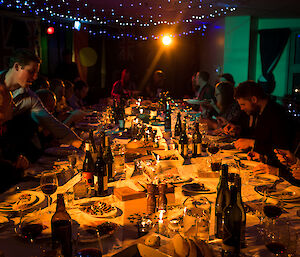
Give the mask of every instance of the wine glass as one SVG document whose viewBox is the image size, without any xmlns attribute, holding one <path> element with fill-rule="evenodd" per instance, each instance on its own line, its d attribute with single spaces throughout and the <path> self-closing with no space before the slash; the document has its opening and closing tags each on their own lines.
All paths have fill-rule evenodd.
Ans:
<svg viewBox="0 0 300 257">
<path fill-rule="evenodd" d="M 44 193 L 47 199 L 47 207 L 51 205 L 52 201 L 51 196 L 54 192 L 56 192 L 58 185 L 58 179 L 55 171 L 44 171 L 41 175 L 40 184 L 42 192 Z"/>
<path fill-rule="evenodd" d="M 290 238 L 289 223 L 285 221 L 279 221 L 272 223 L 265 229 L 264 240 L 265 245 L 270 252 L 271 252 L 277 256 L 285 256 L 287 253 L 289 246 Z"/>
<path fill-rule="evenodd" d="M 210 157 L 210 162 L 212 171 L 219 171 L 221 168 L 221 161 L 216 155 L 219 151 L 219 145 L 215 142 L 211 142 L 208 144 L 207 151 Z"/>
<path fill-rule="evenodd" d="M 37 217 L 28 217 L 24 218 L 18 226 L 17 228 L 18 230 L 18 235 L 19 233 L 21 237 L 27 240 L 31 243 L 34 243 L 35 239 L 42 234 L 43 229 L 43 224 L 38 214 Z"/>
<path fill-rule="evenodd" d="M 188 237 L 197 237 L 203 240 L 208 241 L 209 237 L 209 231 L 211 211 L 211 202 L 205 197 L 201 197 L 197 199 L 191 198 L 187 199 L 184 204 L 185 206 L 183 220 L 183 230 L 184 234 Z"/>
</svg>

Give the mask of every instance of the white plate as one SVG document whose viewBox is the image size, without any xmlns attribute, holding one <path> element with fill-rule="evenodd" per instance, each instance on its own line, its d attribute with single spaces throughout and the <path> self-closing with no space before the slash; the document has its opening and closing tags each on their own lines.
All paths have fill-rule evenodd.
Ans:
<svg viewBox="0 0 300 257">
<path fill-rule="evenodd" d="M 298 187 L 294 186 L 290 186 L 282 190 L 270 193 L 270 198 L 272 198 L 280 200 L 287 202 L 296 202 L 300 201 L 300 190 Z M 255 191 L 259 193 L 261 195 L 263 195 L 263 192 L 259 190 L 260 186 L 256 186 L 258 187 L 255 187 Z"/>
<path fill-rule="evenodd" d="M 45 195 L 41 192 L 31 191 L 24 191 L 11 195 L 5 195 L 1 197 L 0 210 L 0 212 L 7 212 L 26 211 L 30 210 L 41 204 L 45 199 Z"/>
</svg>

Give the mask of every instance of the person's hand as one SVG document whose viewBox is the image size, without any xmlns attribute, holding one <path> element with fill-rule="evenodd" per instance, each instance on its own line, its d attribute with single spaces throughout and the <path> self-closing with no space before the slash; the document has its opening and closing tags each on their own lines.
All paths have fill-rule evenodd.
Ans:
<svg viewBox="0 0 300 257">
<path fill-rule="evenodd" d="M 221 127 L 227 126 L 228 122 L 226 119 L 220 116 L 219 117 L 215 117 L 217 118 L 218 126 Z"/>
<path fill-rule="evenodd" d="M 18 169 L 22 169 L 24 170 L 28 168 L 29 166 L 29 160 L 24 156 L 23 155 L 19 155 L 15 164 L 15 167 Z"/>
<path fill-rule="evenodd" d="M 257 165 L 257 166 L 253 168 L 253 174 L 254 176 L 260 174 L 264 173 L 273 175 L 278 176 L 279 174 L 279 169 L 275 167 L 265 164 L 261 164 Z"/>
<path fill-rule="evenodd" d="M 82 141 L 80 140 L 74 140 L 71 145 L 77 148 L 80 148 L 82 144 Z"/>
<path fill-rule="evenodd" d="M 249 139 L 241 138 L 237 140 L 234 143 L 235 148 L 240 150 L 244 150 L 249 148 L 253 148 L 254 146 L 254 144 L 255 140 L 253 139 Z"/>
<path fill-rule="evenodd" d="M 231 123 L 228 123 L 223 129 L 224 133 L 232 136 L 236 136 L 238 135 L 240 131 L 240 127 Z"/>
<path fill-rule="evenodd" d="M 261 161 L 261 155 L 259 153 L 252 151 L 251 151 L 247 153 L 247 159 L 250 160 L 257 161 Z"/>
<path fill-rule="evenodd" d="M 300 167 L 297 168 L 292 170 L 293 177 L 298 180 L 300 180 Z"/>
<path fill-rule="evenodd" d="M 296 158 L 291 151 L 287 150 L 279 149 L 275 149 L 274 152 L 275 152 L 278 159 L 282 164 L 288 166 L 292 165 L 296 163 Z"/>
</svg>

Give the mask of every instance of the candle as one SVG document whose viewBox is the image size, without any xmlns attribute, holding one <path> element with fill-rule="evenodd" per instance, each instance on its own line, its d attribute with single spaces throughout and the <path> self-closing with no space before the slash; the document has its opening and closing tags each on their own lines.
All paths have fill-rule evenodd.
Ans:
<svg viewBox="0 0 300 257">
<path fill-rule="evenodd" d="M 158 229 L 159 234 L 162 234 L 164 229 L 163 228 L 163 216 L 164 210 L 160 210 L 159 213 Z"/>
<path fill-rule="evenodd" d="M 143 114 L 143 109 L 140 109 L 140 114 Z"/>
</svg>

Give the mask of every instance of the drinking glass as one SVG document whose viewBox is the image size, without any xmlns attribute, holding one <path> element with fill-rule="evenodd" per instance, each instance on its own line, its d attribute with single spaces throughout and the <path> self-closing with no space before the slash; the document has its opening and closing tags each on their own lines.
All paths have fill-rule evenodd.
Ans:
<svg viewBox="0 0 300 257">
<path fill-rule="evenodd" d="M 47 199 L 47 207 L 51 205 L 52 201 L 51 195 L 56 192 L 58 185 L 58 179 L 55 171 L 45 171 L 41 174 L 40 185 L 42 191 L 45 195 Z"/>
<path fill-rule="evenodd" d="M 68 156 L 69 163 L 71 168 L 74 170 L 76 167 L 77 159 L 77 155 L 75 151 L 73 152 L 72 153 L 72 154 Z"/>
<path fill-rule="evenodd" d="M 183 219 L 183 231 L 187 237 L 196 237 L 207 242 L 209 238 L 210 216 L 211 214 L 211 204 L 209 200 L 205 197 L 201 197 L 198 199 L 189 198 L 185 203 L 185 209 Z"/>
<path fill-rule="evenodd" d="M 276 221 L 278 222 L 270 223 L 265 230 L 264 238 L 264 242 L 268 250 L 274 254 L 276 256 L 286 256 L 289 247 L 290 239 L 289 223 L 284 221 Z"/>
<path fill-rule="evenodd" d="M 217 171 L 221 170 L 221 158 L 217 158 L 220 157 L 216 154 L 219 152 L 219 147 L 218 143 L 214 142 L 209 142 L 207 147 L 207 151 L 209 155 L 210 164 L 212 172 L 213 171 Z"/>
<path fill-rule="evenodd" d="M 34 243 L 35 239 L 42 234 L 43 228 L 43 224 L 38 214 L 36 217 L 27 217 L 23 219 L 22 220 L 18 226 L 17 229 L 18 235 L 19 233 L 21 237 L 27 240 L 31 243 Z"/>
</svg>

